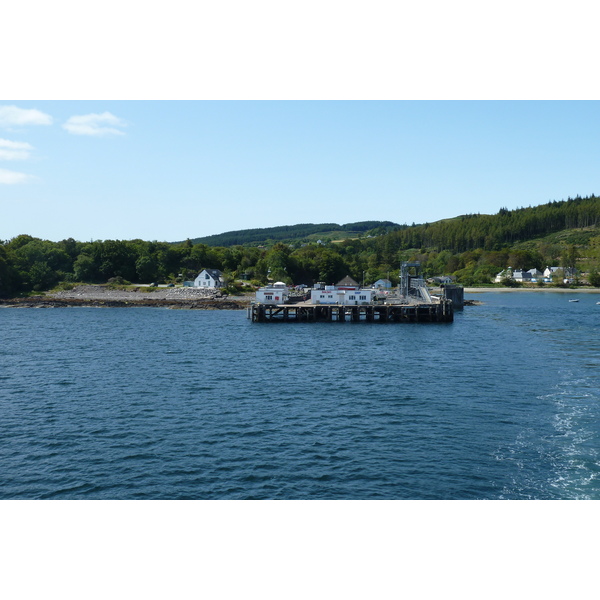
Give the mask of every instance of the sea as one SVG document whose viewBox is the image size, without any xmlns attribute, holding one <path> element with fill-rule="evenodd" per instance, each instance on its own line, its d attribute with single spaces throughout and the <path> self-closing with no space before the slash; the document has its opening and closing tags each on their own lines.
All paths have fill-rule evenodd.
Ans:
<svg viewBox="0 0 600 600">
<path fill-rule="evenodd" d="M 175 310 L 155 308 L 108 308 L 0 309 L 0 499 L 307 500 L 459 500 L 600 499 L 600 304 L 600 294 L 536 292 L 466 294 L 481 303 L 455 313 L 454 323 L 250 323 L 244 311 Z"/>
</svg>

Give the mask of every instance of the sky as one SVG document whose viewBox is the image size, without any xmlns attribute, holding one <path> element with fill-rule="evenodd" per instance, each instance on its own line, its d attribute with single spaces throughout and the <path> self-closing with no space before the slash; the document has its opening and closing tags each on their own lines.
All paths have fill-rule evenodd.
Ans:
<svg viewBox="0 0 600 600">
<path fill-rule="evenodd" d="M 323 222 L 345 223 L 368 220 L 387 220 L 399 223 L 425 223 L 469 213 L 496 213 L 502 206 L 510 209 L 600 192 L 600 104 L 596 101 L 565 101 L 271 100 L 214 100 L 0 101 L 0 240 L 26 234 L 51 240 L 134 239 L 176 241 L 240 229 Z"/>
</svg>

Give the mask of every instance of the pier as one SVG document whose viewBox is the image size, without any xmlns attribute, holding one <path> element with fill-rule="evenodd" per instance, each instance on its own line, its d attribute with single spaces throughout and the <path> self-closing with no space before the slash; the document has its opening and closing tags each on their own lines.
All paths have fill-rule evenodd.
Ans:
<svg viewBox="0 0 600 600">
<path fill-rule="evenodd" d="M 453 322 L 453 305 L 451 301 L 442 299 L 438 302 L 423 304 L 371 304 L 354 306 L 344 305 L 319 305 L 306 302 L 295 304 L 281 304 L 277 305 L 256 303 L 248 307 L 248 315 L 252 322 L 365 322 L 392 323 L 441 322 Z"/>
<path fill-rule="evenodd" d="M 362 287 L 349 276 L 336 284 L 311 290 L 310 299 L 291 296 L 285 283 L 279 282 L 257 290 L 256 301 L 247 310 L 248 318 L 257 323 L 280 322 L 351 322 L 405 323 L 430 322 L 447 323 L 453 321 L 455 308 L 462 308 L 462 290 L 449 285 L 441 297 L 431 295 L 422 276 L 419 262 L 403 262 L 400 271 L 400 284 L 395 292 Z"/>
</svg>

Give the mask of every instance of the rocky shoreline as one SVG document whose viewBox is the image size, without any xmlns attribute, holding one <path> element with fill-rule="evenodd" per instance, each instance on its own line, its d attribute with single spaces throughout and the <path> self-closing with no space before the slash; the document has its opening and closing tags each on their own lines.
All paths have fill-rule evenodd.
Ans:
<svg viewBox="0 0 600 600">
<path fill-rule="evenodd" d="M 5 299 L 0 299 L 0 307 L 29 308 L 57 308 L 80 307 L 102 308 L 127 307 L 148 307 L 178 309 L 222 310 L 240 310 L 246 308 L 250 303 L 250 299 L 245 297 L 228 297 L 212 291 L 190 288 L 158 288 L 153 291 L 139 288 L 129 289 L 115 289 L 107 286 L 93 285 L 81 285 L 69 290 L 35 296 Z"/>
</svg>

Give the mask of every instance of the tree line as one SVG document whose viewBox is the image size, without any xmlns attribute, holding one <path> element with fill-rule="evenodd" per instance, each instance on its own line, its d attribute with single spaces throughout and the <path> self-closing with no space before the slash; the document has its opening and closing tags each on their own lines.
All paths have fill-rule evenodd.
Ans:
<svg viewBox="0 0 600 600">
<path fill-rule="evenodd" d="M 139 240 L 112 240 L 80 242 L 70 238 L 55 243 L 25 234 L 0 243 L 0 296 L 51 289 L 61 282 L 104 283 L 114 279 L 136 283 L 173 282 L 192 279 L 204 268 L 219 268 L 231 282 L 240 279 L 259 285 L 269 280 L 281 280 L 291 284 L 335 283 L 347 275 L 367 284 L 386 277 L 397 283 L 401 261 L 421 261 L 425 276 L 454 275 L 459 283 L 470 285 L 488 283 L 498 272 L 507 267 L 542 270 L 547 266 L 567 266 L 589 271 L 594 278 L 600 268 L 600 198 L 591 196 L 509 211 L 503 207 L 496 215 L 467 215 L 430 224 L 408 226 L 373 238 L 350 239 L 337 243 L 276 243 L 267 248 L 240 245 L 215 247 L 189 240 L 177 244 Z"/>
<path fill-rule="evenodd" d="M 308 242 L 308 237 L 320 234 L 330 234 L 340 232 L 351 234 L 369 234 L 380 235 L 400 228 L 405 227 L 389 221 L 364 221 L 341 225 L 330 223 L 314 224 L 310 223 L 266 228 L 258 228 L 235 231 L 193 239 L 191 243 L 202 243 L 212 246 L 259 245 L 268 241 L 274 243 L 278 241 L 289 242 L 300 240 Z"/>
</svg>

